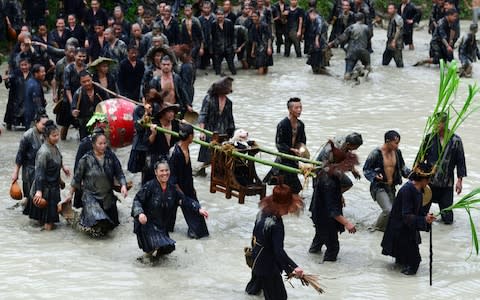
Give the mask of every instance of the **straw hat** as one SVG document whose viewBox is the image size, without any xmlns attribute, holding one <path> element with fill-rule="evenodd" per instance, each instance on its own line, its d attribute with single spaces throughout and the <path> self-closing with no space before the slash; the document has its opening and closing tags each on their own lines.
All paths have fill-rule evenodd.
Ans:
<svg viewBox="0 0 480 300">
<path fill-rule="evenodd" d="M 178 104 L 174 104 L 167 102 L 163 102 L 160 107 L 160 109 L 158 113 L 160 115 L 168 110 L 173 110 L 175 114 L 178 113 L 179 109 L 179 105 Z"/>
<path fill-rule="evenodd" d="M 294 195 L 291 190 L 290 187 L 284 184 L 281 184 L 274 187 L 272 195 L 265 197 L 261 200 L 259 205 L 262 210 L 269 213 L 273 214 L 277 216 L 281 216 L 289 213 L 298 214 L 300 210 L 304 207 L 303 199 L 297 195 Z"/>
<path fill-rule="evenodd" d="M 23 197 L 22 191 L 20 187 L 20 186 L 17 181 L 13 181 L 15 182 L 12 182 L 10 190 L 10 195 L 12 199 L 17 200 L 21 200 Z"/>
<path fill-rule="evenodd" d="M 199 114 L 195 111 L 186 111 L 184 115 L 184 120 L 191 124 L 193 124 L 197 123 L 199 116 Z"/>
<path fill-rule="evenodd" d="M 300 157 L 307 159 L 310 159 L 310 153 L 305 144 L 303 143 L 297 143 L 295 146 L 295 148 L 299 150 L 300 154 Z"/>
<path fill-rule="evenodd" d="M 96 59 L 88 65 L 88 68 L 91 73 L 93 73 L 97 67 L 103 63 L 108 63 L 109 67 L 110 66 L 118 63 L 114 60 L 109 58 L 103 57 L 99 57 Z"/>
</svg>

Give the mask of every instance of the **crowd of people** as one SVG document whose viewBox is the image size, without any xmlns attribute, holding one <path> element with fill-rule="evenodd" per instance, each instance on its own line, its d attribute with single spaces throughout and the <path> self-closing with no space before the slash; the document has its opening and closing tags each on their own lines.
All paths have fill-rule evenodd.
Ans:
<svg viewBox="0 0 480 300">
<path fill-rule="evenodd" d="M 230 0 L 219 3 L 203 0 L 191 5 L 178 1 L 147 1 L 138 7 L 136 20 L 125 20 L 123 0 L 111 12 L 103 9 L 99 0 L 83 1 L 64 1 L 54 29 L 49 30 L 45 22 L 49 12 L 46 1 L 0 1 L 0 40 L 12 38 L 7 29 L 13 28 L 18 36 L 13 42 L 6 75 L 2 77 L 9 91 L 5 122 L 7 129 L 25 129 L 16 158 L 12 182 L 18 181 L 20 170 L 26 200 L 24 213 L 44 226 L 45 230 L 52 230 L 69 202 L 81 211 L 79 227 L 93 237 L 105 235 L 119 225 L 115 188 L 126 198 L 128 185 L 120 162 L 108 145 L 108 135 L 102 122 L 89 123 L 99 103 L 119 94 L 141 103 L 134 110 L 135 132 L 127 168 L 132 173 L 141 173 L 141 188 L 134 198 L 131 212 L 139 246 L 146 254 L 140 259 L 150 261 L 175 250 L 175 242 L 168 234 L 174 230 L 179 205 L 188 226 L 188 236 L 197 239 L 210 235 L 205 220 L 209 214 L 200 204 L 193 182 L 193 176 L 204 176 L 211 160 L 211 151 L 202 146 L 198 159 L 202 164 L 198 170 L 193 171 L 189 148 L 194 138 L 194 127 L 178 122 L 177 117 L 193 112 L 194 85 L 197 72 L 210 68 L 221 78 L 213 83 L 203 100 L 198 120 L 200 129 L 232 137 L 236 129 L 232 102 L 229 98 L 238 64 L 244 69 L 254 68 L 263 76 L 273 64 L 274 52 L 289 57 L 293 46 L 296 57 L 308 56 L 307 63 L 314 73 L 328 73 L 330 48 L 340 47 L 345 50 L 345 80 L 354 79 L 359 60 L 367 72 L 371 71 L 372 36 L 376 15 L 373 0 L 336 0 L 328 18 L 322 17 L 317 10 L 317 1 L 310 0 L 306 11 L 298 6 L 298 1 L 244 0 L 236 13 Z M 442 209 L 452 204 L 454 191 L 461 193 L 466 170 L 462 142 L 456 134 L 449 143 L 441 163 L 442 168 L 431 179 L 431 167 L 438 159 L 438 149 L 443 143 L 447 116 L 440 115 L 435 142 L 430 147 L 425 160 L 413 170 L 408 169 L 399 149 L 400 135 L 397 131 L 386 131 L 384 144 L 372 151 L 365 163 L 363 173 L 371 183 L 371 195 L 382 211 L 372 230 L 384 231 L 383 254 L 395 257 L 404 274 L 414 275 L 419 267 L 419 230 L 428 230 L 435 219 L 429 212 L 430 204 L 422 203 L 422 196 L 429 183 L 434 200 Z M 286 295 L 280 274 L 283 270 L 301 277 L 304 272 L 283 251 L 284 227 L 281 216 L 297 212 L 305 205 L 299 196 L 302 186 L 297 175 L 273 168 L 263 181 L 276 185 L 271 196 L 262 199 L 253 234 L 252 249 L 255 262 L 247 292 L 255 295 L 262 289 L 266 299 L 285 299 Z M 317 171 L 310 208 L 315 232 L 309 252 L 320 253 L 325 245 L 324 261 L 336 261 L 340 250 L 338 232 L 356 233 L 354 222 L 343 216 L 344 193 L 354 185 L 347 173 L 359 179 L 357 150 L 363 143 L 362 134 L 354 133 L 327 141 L 316 160 L 324 166 Z M 452 60 L 457 39 L 462 75 L 472 76 L 472 64 L 480 54 L 476 42 L 478 7 L 468 34 L 460 39 L 457 0 L 435 0 L 429 26 L 432 35 L 429 57 L 416 65 Z M 399 5 L 389 4 L 387 8 L 387 40 L 381 64 L 388 65 L 393 58 L 397 67 L 404 67 L 402 52 L 405 46 L 414 51 L 413 29 L 423 13 L 408 0 L 402 0 Z M 298 145 L 306 145 L 305 124 L 301 121 L 302 105 L 300 98 L 290 98 L 287 103 L 288 115 L 277 126 L 276 145 L 279 152 L 300 156 Z M 78 129 L 80 141 L 73 172 L 65 167 L 57 142 L 66 139 L 70 128 Z M 44 90 L 51 88 L 56 123 L 44 111 L 47 104 Z M 62 201 L 59 192 L 65 185 L 60 176 L 61 171 L 72 178 L 67 199 Z M 277 162 L 298 169 L 298 161 L 280 157 Z M 444 213 L 441 218 L 445 224 L 453 223 L 453 213 Z M 178 132 L 178 136 L 161 132 L 158 128 Z M 210 143 L 210 136 L 201 133 L 200 139 Z M 396 194 L 403 177 L 409 180 Z M 150 120 L 149 126 L 140 125 L 139 120 Z M 231 77 L 225 76 L 224 59 Z"/>
</svg>

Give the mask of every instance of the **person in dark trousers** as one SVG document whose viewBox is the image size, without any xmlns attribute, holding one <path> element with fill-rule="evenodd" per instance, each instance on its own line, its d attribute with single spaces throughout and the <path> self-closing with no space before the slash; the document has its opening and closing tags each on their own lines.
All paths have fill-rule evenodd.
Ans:
<svg viewBox="0 0 480 300">
<path fill-rule="evenodd" d="M 460 76 L 470 78 L 472 75 L 472 64 L 477 61 L 477 58 L 480 59 L 480 52 L 478 48 L 476 37 L 476 33 L 478 32 L 478 24 L 474 23 L 470 25 L 470 32 L 466 35 L 461 38 L 459 42 L 458 53 L 462 66 L 460 72 Z"/>
<path fill-rule="evenodd" d="M 398 12 L 404 20 L 404 25 L 403 40 L 404 44 L 409 46 L 409 50 L 414 50 L 413 35 L 413 28 L 415 23 L 419 23 L 422 15 L 420 10 L 412 3 L 408 0 L 402 0 L 401 4 L 398 7 Z"/>
<path fill-rule="evenodd" d="M 353 151 L 357 150 L 363 143 L 362 136 L 357 133 L 352 133 L 344 137 L 337 138 L 328 141 L 322 149 L 316 160 L 323 163 L 323 168 L 318 171 L 314 184 L 314 190 L 310 207 L 311 217 L 315 227 L 315 235 L 309 250 L 310 253 L 321 253 L 323 245 L 327 248 L 322 261 L 336 262 L 340 247 L 337 234 L 346 231 L 353 234 L 357 231 L 355 225 L 343 215 L 344 200 L 343 193 L 349 190 L 354 185 L 345 173 L 350 172 L 356 179 L 360 179 L 360 173 L 354 168 L 358 163 L 358 157 Z"/>
<path fill-rule="evenodd" d="M 278 123 L 277 128 L 275 142 L 278 151 L 284 153 L 291 155 L 302 156 L 298 146 L 307 142 L 305 132 L 305 124 L 299 119 L 302 112 L 302 104 L 299 98 L 294 97 L 289 99 L 287 102 L 288 116 Z M 270 172 L 264 177 L 264 182 L 268 182 L 270 184 L 284 183 L 289 186 L 294 194 L 299 194 L 302 188 L 298 175 L 272 168 Z M 281 164 L 289 166 L 294 168 L 298 168 L 298 161 L 278 157 L 275 161 Z"/>
<path fill-rule="evenodd" d="M 459 36 L 458 16 L 458 12 L 454 9 L 450 9 L 445 12 L 445 16 L 439 21 L 437 26 L 432 36 L 429 53 L 430 58 L 418 62 L 413 66 L 418 66 L 426 64 L 439 64 L 442 59 L 446 62 L 452 61 L 454 57 L 454 46 Z"/>
<path fill-rule="evenodd" d="M 171 182 L 187 197 L 191 198 L 191 202 L 196 202 L 198 206 L 200 206 L 193 180 L 190 152 L 189 146 L 193 143 L 194 134 L 193 127 L 190 125 L 185 124 L 180 126 L 179 130 L 180 140 L 173 148 L 169 159 L 169 163 L 171 171 Z M 205 220 L 204 216 L 200 215 L 182 207 L 182 211 L 185 219 L 188 225 L 188 237 L 198 239 L 209 235 L 208 229 Z M 173 231 L 173 227 L 176 216 L 176 209 L 175 214 L 171 216 L 173 221 L 169 230 Z"/>
<path fill-rule="evenodd" d="M 289 9 L 289 5 L 283 0 L 279 0 L 275 5 L 274 3 L 272 12 L 275 31 L 276 49 L 276 54 L 280 53 L 282 44 L 285 44 L 285 40 L 287 39 L 287 18 Z"/>
<path fill-rule="evenodd" d="M 297 58 L 302 57 L 300 41 L 302 40 L 302 33 L 304 18 L 304 11 L 298 5 L 298 0 L 291 0 L 289 9 L 287 11 L 287 21 L 286 28 L 287 34 L 285 42 L 285 47 L 284 56 L 289 58 L 292 44 L 293 44 Z"/>
<path fill-rule="evenodd" d="M 204 43 L 204 51 L 203 55 L 200 55 L 200 61 L 199 68 L 203 70 L 207 68 L 210 64 L 210 62 L 213 56 L 213 51 L 212 30 L 213 24 L 215 20 L 215 16 L 212 13 L 212 5 L 210 1 L 205 1 L 202 5 L 202 15 L 198 18 L 200 22 L 203 33 Z"/>
<path fill-rule="evenodd" d="M 371 72 L 370 58 L 370 54 L 368 50 L 369 42 L 371 36 L 371 32 L 367 25 L 364 22 L 365 18 L 362 12 L 355 15 L 356 23 L 348 27 L 345 32 L 332 42 L 329 43 L 329 47 L 337 46 L 340 44 L 348 44 L 346 51 L 347 51 L 345 59 L 346 62 L 344 80 L 351 80 L 353 71 L 358 61 L 362 63 L 367 72 Z"/>
<path fill-rule="evenodd" d="M 437 163 L 436 173 L 431 180 L 430 185 L 432 192 L 432 203 L 438 203 L 440 210 L 448 207 L 453 204 L 453 197 L 454 191 L 458 194 L 462 193 L 463 186 L 463 178 L 467 176 L 467 171 L 465 159 L 465 155 L 462 140 L 458 135 L 454 134 L 446 146 L 442 157 L 439 157 L 441 148 L 445 138 L 447 127 L 448 115 L 441 113 L 436 116 L 438 119 L 438 126 L 432 143 L 428 149 L 424 159 L 428 164 L 433 165 Z M 452 210 L 441 214 L 443 222 L 448 225 L 453 223 L 454 217 Z M 457 178 L 456 183 L 454 172 L 456 168 Z"/>
<path fill-rule="evenodd" d="M 266 300 L 282 300 L 287 299 L 287 295 L 282 277 L 282 271 L 288 275 L 293 274 L 298 277 L 303 277 L 303 269 L 299 267 L 287 254 L 284 249 L 284 243 L 285 231 L 282 216 L 289 214 L 298 214 L 303 207 L 303 203 L 300 197 L 294 194 L 287 185 L 282 184 L 277 186 L 273 190 L 273 194 L 262 199 L 260 203 L 260 211 L 257 215 L 253 231 L 252 244 L 252 256 L 253 262 L 251 279 L 247 285 L 246 292 L 251 295 L 258 295 L 262 290 Z"/>
<path fill-rule="evenodd" d="M 363 170 L 365 177 L 370 183 L 370 192 L 372 197 L 378 204 L 381 208 L 382 212 L 379 216 L 375 225 L 376 230 L 385 231 L 386 224 L 395 198 L 396 186 L 402 184 L 402 177 L 407 178 L 410 172 L 406 166 L 401 152 L 399 149 L 400 135 L 397 131 L 390 130 L 385 133 L 384 140 L 384 144 L 380 147 L 378 147 L 371 152 L 364 164 Z"/>
<path fill-rule="evenodd" d="M 403 34 L 404 22 L 401 16 L 397 12 L 395 6 L 389 3 L 387 11 L 389 18 L 389 22 L 387 30 L 387 37 L 386 48 L 383 54 L 382 65 L 388 65 L 393 58 L 397 67 L 401 68 L 404 66 L 402 54 L 403 44 Z"/>
<path fill-rule="evenodd" d="M 212 27 L 213 62 L 216 75 L 221 75 L 221 64 L 224 58 L 226 61 L 229 69 L 232 75 L 236 75 L 236 69 L 234 63 L 234 58 L 236 47 L 236 43 L 234 31 L 234 25 L 229 19 L 225 19 L 224 15 L 223 8 L 218 8 L 216 15 L 216 21 L 213 22 Z"/>
<path fill-rule="evenodd" d="M 383 255 L 391 256 L 395 258 L 395 263 L 401 266 L 401 272 L 406 275 L 416 275 L 421 259 L 419 248 L 421 242 L 420 231 L 427 231 L 431 230 L 431 223 L 436 220 L 435 216 L 428 212 L 430 208 L 430 203 L 423 203 L 423 193 L 429 182 L 432 168 L 424 164 L 420 164 L 412 173 L 409 177 L 410 181 L 403 186 L 399 191 L 392 208 L 389 218 L 386 230 L 381 243 Z"/>
<path fill-rule="evenodd" d="M 118 78 L 118 85 L 120 92 L 120 94 L 137 101 L 140 97 L 140 89 L 142 81 L 143 76 L 145 71 L 145 66 L 143 62 L 137 58 L 138 54 L 138 49 L 134 44 L 128 45 L 127 57 L 120 62 Z"/>
</svg>

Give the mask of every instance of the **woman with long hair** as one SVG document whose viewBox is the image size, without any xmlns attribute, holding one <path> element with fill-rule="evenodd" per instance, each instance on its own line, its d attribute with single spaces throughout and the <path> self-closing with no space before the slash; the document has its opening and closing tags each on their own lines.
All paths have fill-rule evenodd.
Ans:
<svg viewBox="0 0 480 300">
<path fill-rule="evenodd" d="M 70 176 L 70 170 L 63 165 L 62 156 L 57 146 L 60 136 L 59 130 L 52 120 L 48 120 L 45 124 L 44 135 L 44 142 L 37 153 L 35 161 L 35 178 L 32 189 L 33 197 L 33 205 L 29 212 L 30 218 L 37 220 L 44 225 L 44 229 L 50 232 L 54 227 L 54 223 L 59 222 L 59 218 L 57 206 L 60 201 L 60 188 L 61 182 L 60 171 L 63 170 L 66 176 Z"/>
<path fill-rule="evenodd" d="M 93 150 L 88 152 L 80 159 L 71 184 L 70 194 L 67 201 L 70 201 L 76 190 L 80 189 L 83 191 L 82 200 L 83 207 L 80 219 L 80 228 L 94 237 L 102 236 L 119 225 L 117 206 L 116 203 L 118 199 L 113 192 L 114 182 L 115 178 L 120 183 L 122 196 L 127 197 L 127 183 L 120 162 L 115 154 L 111 151 L 107 151 L 107 139 L 104 133 L 97 133 L 92 136 L 92 142 Z"/>
</svg>

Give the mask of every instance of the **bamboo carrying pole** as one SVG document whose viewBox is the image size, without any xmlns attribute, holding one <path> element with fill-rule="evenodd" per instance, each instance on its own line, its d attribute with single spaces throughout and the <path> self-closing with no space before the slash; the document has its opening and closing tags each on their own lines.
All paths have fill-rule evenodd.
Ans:
<svg viewBox="0 0 480 300">
<path fill-rule="evenodd" d="M 293 160 L 300 161 L 306 163 L 308 163 L 319 166 L 323 165 L 323 163 L 318 161 L 300 157 L 280 152 L 273 151 L 262 147 L 258 147 L 258 149 L 262 152 L 288 159 Z M 181 122 L 191 125 L 194 129 L 203 133 L 209 136 L 213 136 L 213 132 L 192 124 L 184 120 Z"/>
<path fill-rule="evenodd" d="M 314 176 L 314 174 L 310 172 L 306 174 L 301 170 L 299 169 L 287 166 L 277 163 L 268 161 L 243 153 L 239 152 L 235 150 L 232 150 L 231 153 L 232 156 L 249 160 L 277 168 L 283 171 L 296 174 L 300 174 L 308 176 Z M 212 144 L 198 139 L 193 139 L 193 142 L 205 147 L 212 148 L 216 150 L 223 150 L 222 146 Z M 164 133 L 169 134 L 176 137 L 179 137 L 179 133 L 157 126 L 157 131 Z M 141 121 L 137 121 L 144 127 L 149 129 L 149 125 Z"/>
<path fill-rule="evenodd" d="M 103 86 L 96 82 L 92 81 L 93 84 L 99 88 L 102 89 L 112 95 L 118 98 L 121 98 L 132 103 L 138 105 L 143 105 L 141 106 L 145 105 L 141 102 L 136 101 L 124 96 L 117 93 L 108 89 L 108 88 L 103 87 Z"/>
</svg>

